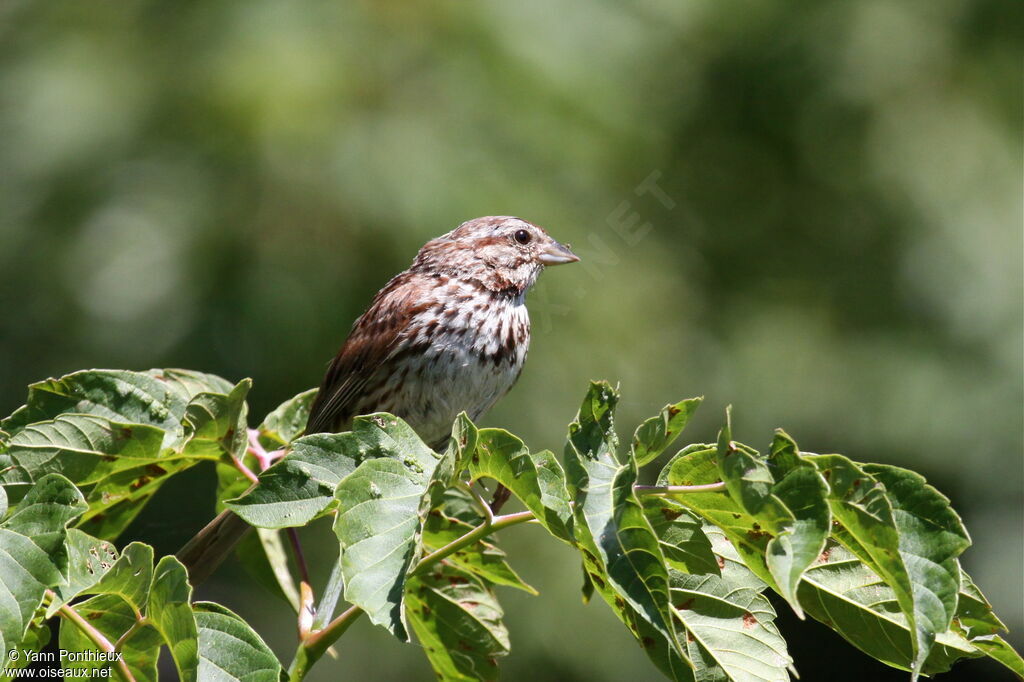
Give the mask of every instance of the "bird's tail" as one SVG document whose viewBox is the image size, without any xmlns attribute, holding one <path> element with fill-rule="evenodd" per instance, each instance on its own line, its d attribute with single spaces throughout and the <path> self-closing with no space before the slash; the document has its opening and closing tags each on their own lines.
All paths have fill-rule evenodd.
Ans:
<svg viewBox="0 0 1024 682">
<path fill-rule="evenodd" d="M 194 537 L 180 549 L 176 556 L 188 571 L 190 582 L 194 588 L 205 581 L 219 566 L 239 541 L 252 527 L 237 515 L 229 510 L 225 510 L 216 517 Z"/>
</svg>

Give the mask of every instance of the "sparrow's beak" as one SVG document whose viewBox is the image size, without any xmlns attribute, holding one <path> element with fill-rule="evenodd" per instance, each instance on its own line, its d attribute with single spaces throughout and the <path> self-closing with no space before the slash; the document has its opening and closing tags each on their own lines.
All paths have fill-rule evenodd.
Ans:
<svg viewBox="0 0 1024 682">
<path fill-rule="evenodd" d="M 560 244 L 556 241 L 552 240 L 538 256 L 538 260 L 545 265 L 554 265 L 565 264 L 580 261 L 579 257 L 572 252 L 567 245 Z"/>
</svg>

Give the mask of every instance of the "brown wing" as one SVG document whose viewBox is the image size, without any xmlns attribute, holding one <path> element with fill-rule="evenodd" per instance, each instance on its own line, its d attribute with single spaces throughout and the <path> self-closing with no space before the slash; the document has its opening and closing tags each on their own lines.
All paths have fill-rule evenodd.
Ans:
<svg viewBox="0 0 1024 682">
<path fill-rule="evenodd" d="M 387 360 L 402 347 L 410 320 L 430 305 L 423 300 L 424 287 L 419 275 L 406 272 L 394 278 L 376 295 L 369 308 L 356 322 L 347 340 L 330 365 L 311 409 L 305 430 L 306 434 L 343 430 L 354 416 L 360 399 L 368 382 Z"/>
</svg>

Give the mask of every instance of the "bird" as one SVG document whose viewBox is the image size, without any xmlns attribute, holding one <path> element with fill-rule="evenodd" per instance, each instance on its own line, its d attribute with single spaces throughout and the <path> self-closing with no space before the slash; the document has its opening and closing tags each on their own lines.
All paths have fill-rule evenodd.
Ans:
<svg viewBox="0 0 1024 682">
<path fill-rule="evenodd" d="M 423 245 L 408 269 L 392 278 L 374 297 L 366 310 L 354 323 L 348 337 L 326 371 L 310 410 L 304 434 L 345 431 L 356 416 L 386 411 L 404 420 L 430 448 L 439 449 L 447 442 L 455 418 L 464 411 L 475 422 L 512 388 L 523 370 L 530 343 L 530 323 L 525 297 L 546 267 L 580 261 L 568 245 L 556 241 L 544 229 L 519 217 L 489 216 L 470 220 Z M 249 526 L 232 512 L 224 511 L 201 531 L 176 555 L 189 570 L 193 586 L 210 575 Z M 492 506 L 496 508 L 507 499 L 508 491 L 498 486 Z"/>
</svg>

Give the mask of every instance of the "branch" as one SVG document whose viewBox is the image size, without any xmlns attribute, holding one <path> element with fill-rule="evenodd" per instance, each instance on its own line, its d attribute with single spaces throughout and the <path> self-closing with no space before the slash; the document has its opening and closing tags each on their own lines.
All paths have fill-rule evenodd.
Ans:
<svg viewBox="0 0 1024 682">
<path fill-rule="evenodd" d="M 339 639 L 355 620 L 362 615 L 363 611 L 359 606 L 352 606 L 321 630 L 308 635 L 299 646 L 289 672 L 289 679 L 293 682 L 297 682 L 303 679 L 312 665 L 322 656 L 331 645 Z M 531 511 L 522 512 L 485 519 L 484 523 L 440 549 L 422 558 L 408 574 L 412 576 L 420 575 L 428 570 L 433 565 L 465 547 L 475 543 L 487 535 L 505 528 L 530 521 L 535 518 Z"/>
<path fill-rule="evenodd" d="M 107 654 L 115 654 L 116 661 L 110 661 L 111 665 L 118 673 L 124 682 L 135 682 L 135 678 L 120 655 L 120 653 L 104 634 L 95 628 L 71 607 L 66 604 L 59 607 L 58 612 L 61 617 L 75 625 L 98 648 Z M 51 602 L 57 599 L 57 595 L 52 590 L 47 590 L 46 595 Z"/>
<path fill-rule="evenodd" d="M 686 486 L 658 486 L 634 485 L 634 492 L 638 495 L 663 496 L 707 492 L 722 492 L 726 490 L 726 485 L 723 481 L 718 483 Z"/>
<path fill-rule="evenodd" d="M 300 644 L 289 671 L 289 681 L 296 682 L 303 680 L 309 669 L 344 633 L 363 612 L 359 606 L 352 606 L 328 624 L 321 630 L 309 633 Z M 503 528 L 535 520 L 534 512 L 525 511 L 501 516 L 486 515 L 483 523 L 447 545 L 423 557 L 409 573 L 410 576 L 422 575 L 434 565 L 456 552 Z M 634 486 L 634 492 L 638 495 L 655 495 L 662 496 L 703 492 L 718 492 L 726 490 L 724 481 L 711 484 L 688 486 Z M 489 510 L 488 505 L 482 501 L 472 488 L 468 488 L 476 503 Z"/>
</svg>

